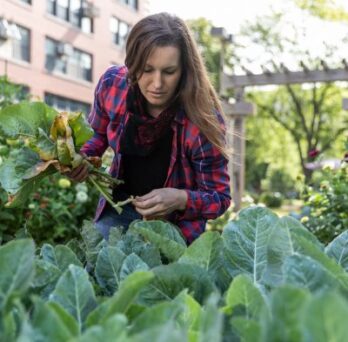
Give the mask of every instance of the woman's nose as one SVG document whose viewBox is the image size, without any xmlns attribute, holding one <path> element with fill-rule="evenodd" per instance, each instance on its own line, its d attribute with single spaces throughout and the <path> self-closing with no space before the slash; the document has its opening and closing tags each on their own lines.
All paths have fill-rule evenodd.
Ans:
<svg viewBox="0 0 348 342">
<path fill-rule="evenodd" d="M 159 88 L 161 88 L 162 84 L 162 77 L 161 73 L 157 72 L 159 73 L 156 73 L 154 74 L 153 83 L 156 89 Z"/>
</svg>

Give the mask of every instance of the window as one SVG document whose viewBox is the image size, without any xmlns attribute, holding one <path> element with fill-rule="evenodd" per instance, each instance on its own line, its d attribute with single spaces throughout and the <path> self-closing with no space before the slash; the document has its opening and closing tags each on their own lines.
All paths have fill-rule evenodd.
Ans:
<svg viewBox="0 0 348 342">
<path fill-rule="evenodd" d="M 112 34 L 113 43 L 120 46 L 124 46 L 130 29 L 130 25 L 119 19 L 111 16 L 110 21 L 110 30 Z"/>
<path fill-rule="evenodd" d="M 30 62 L 30 31 L 27 29 L 17 24 L 8 22 L 6 19 L 0 19 L 0 55 L 7 58 L 11 58 L 23 61 Z"/>
<path fill-rule="evenodd" d="M 136 0 L 119 0 L 120 2 L 125 4 L 134 9 L 135 10 L 139 9 L 138 8 L 138 1 Z"/>
<path fill-rule="evenodd" d="M 93 33 L 93 16 L 97 16 L 96 12 L 91 11 L 87 4 L 86 0 L 46 0 L 47 12 L 63 20 L 68 22 L 74 26 L 80 28 L 83 32 L 88 33 Z M 89 11 L 85 9 L 88 7 Z"/>
<path fill-rule="evenodd" d="M 49 38 L 46 38 L 45 48 L 46 60 L 45 66 L 48 71 L 52 72 L 56 72 L 70 76 L 74 78 L 88 81 L 92 81 L 92 55 L 81 50 L 77 49 L 66 43 L 62 43 Z"/>
<path fill-rule="evenodd" d="M 74 100 L 60 96 L 55 95 L 50 93 L 45 93 L 45 101 L 48 105 L 53 107 L 57 109 L 59 111 L 80 112 L 84 113 L 86 116 L 90 112 L 90 108 L 91 108 L 90 104 Z"/>
<path fill-rule="evenodd" d="M 21 1 L 28 4 L 31 4 L 31 0 L 19 0 Z"/>
</svg>

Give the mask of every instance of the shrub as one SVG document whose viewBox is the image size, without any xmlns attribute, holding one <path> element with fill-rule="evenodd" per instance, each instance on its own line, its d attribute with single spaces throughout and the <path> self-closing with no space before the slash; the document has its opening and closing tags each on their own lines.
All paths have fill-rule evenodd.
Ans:
<svg viewBox="0 0 348 342">
<path fill-rule="evenodd" d="M 305 216 L 302 220 L 306 227 L 316 235 L 322 242 L 327 243 L 348 228 L 348 163 L 344 162 L 339 169 L 333 170 L 330 168 L 324 168 L 321 182 L 318 188 L 307 187 L 304 194 L 305 204 L 310 208 L 308 218 Z"/>
<path fill-rule="evenodd" d="M 268 207 L 273 208 L 277 208 L 281 207 L 283 201 L 283 197 L 281 193 L 277 192 L 265 192 L 260 195 L 259 202 L 263 203 L 264 204 Z"/>
</svg>

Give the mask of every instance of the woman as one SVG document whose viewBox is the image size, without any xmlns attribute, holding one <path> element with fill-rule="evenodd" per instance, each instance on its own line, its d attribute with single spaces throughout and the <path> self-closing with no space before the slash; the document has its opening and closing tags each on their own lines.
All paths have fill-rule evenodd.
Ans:
<svg viewBox="0 0 348 342">
<path fill-rule="evenodd" d="M 101 77 L 95 91 L 94 105 L 89 117 L 89 122 L 94 131 L 94 135 L 82 148 L 83 153 L 90 156 L 101 156 L 107 147 L 111 147 L 115 153 L 110 172 L 112 176 L 124 180 L 124 184 L 115 189 L 113 196 L 115 201 L 123 200 L 131 195 L 135 196 L 135 200 L 119 216 L 102 198 L 99 203 L 96 215 L 96 226 L 107 240 L 110 227 L 121 226 L 127 227 L 132 220 L 140 218 L 151 219 L 160 218 L 167 219 L 178 226 L 189 244 L 204 231 L 207 219 L 213 219 L 224 213 L 230 204 L 230 193 L 225 144 L 222 110 L 215 92 L 209 81 L 205 68 L 195 43 L 184 21 L 165 12 L 146 17 L 137 23 L 132 29 L 127 40 L 125 66 L 109 68 Z M 71 172 L 70 177 L 77 181 L 83 181 L 87 175 L 87 167 L 81 166 Z"/>
</svg>

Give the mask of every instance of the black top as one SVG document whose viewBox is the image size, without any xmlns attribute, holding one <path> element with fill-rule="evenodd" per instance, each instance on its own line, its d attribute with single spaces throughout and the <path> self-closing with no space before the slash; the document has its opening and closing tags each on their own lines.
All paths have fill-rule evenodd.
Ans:
<svg viewBox="0 0 348 342">
<path fill-rule="evenodd" d="M 173 131 L 170 127 L 166 134 L 158 142 L 150 154 L 145 156 L 122 154 L 121 165 L 122 174 L 119 176 L 125 183 L 116 188 L 113 193 L 113 201 L 119 201 L 124 200 L 131 195 L 136 196 L 141 196 L 155 189 L 163 187 L 167 176 L 171 156 L 173 135 Z"/>
</svg>

